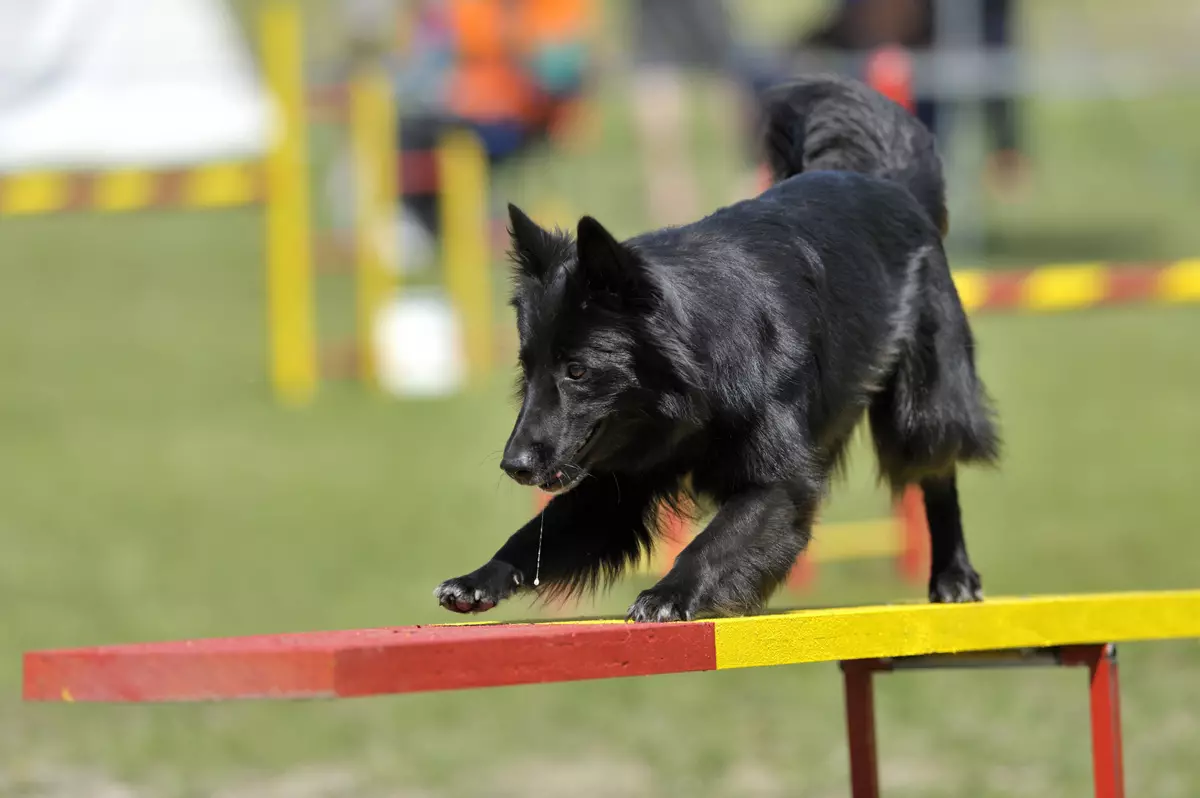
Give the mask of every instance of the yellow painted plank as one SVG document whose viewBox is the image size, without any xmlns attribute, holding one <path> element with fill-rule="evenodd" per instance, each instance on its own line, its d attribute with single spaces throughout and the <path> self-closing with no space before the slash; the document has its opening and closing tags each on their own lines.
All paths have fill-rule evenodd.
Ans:
<svg viewBox="0 0 1200 798">
<path fill-rule="evenodd" d="M 95 177 L 94 192 L 94 204 L 97 210 L 115 212 L 133 210 L 146 207 L 153 201 L 155 176 L 150 172 L 142 170 L 131 169 L 105 173 Z"/>
<path fill-rule="evenodd" d="M 66 205 L 68 189 L 68 178 L 65 174 L 46 172 L 30 172 L 4 176 L 0 181 L 0 215 L 28 215 L 54 212 L 62 209 Z"/>
<path fill-rule="evenodd" d="M 987 276 L 980 272 L 971 270 L 952 271 L 952 277 L 963 307 L 968 313 L 981 307 L 985 304 L 987 297 Z"/>
<path fill-rule="evenodd" d="M 243 163 L 217 163 L 199 167 L 186 173 L 183 189 L 183 202 L 185 206 L 202 208 L 227 207 L 248 204 L 254 200 L 254 183 L 253 166 Z"/>
<path fill-rule="evenodd" d="M 1101 264 L 1080 264 L 1065 266 L 1047 266 L 1034 270 L 1026 279 L 1024 287 L 1024 306 L 1034 310 L 1055 310 L 1084 307 L 1097 303 L 1105 297 L 1106 271 Z"/>
<path fill-rule="evenodd" d="M 990 599 L 972 604 L 919 604 L 799 611 L 785 614 L 714 621 L 718 669 L 1024 647 L 1200 637 L 1200 590 L 1193 590 Z"/>
<path fill-rule="evenodd" d="M 1160 298 L 1169 302 L 1195 302 L 1200 301 L 1200 257 L 1176 262 L 1164 270 L 1159 280 L 1158 291 Z"/>
</svg>

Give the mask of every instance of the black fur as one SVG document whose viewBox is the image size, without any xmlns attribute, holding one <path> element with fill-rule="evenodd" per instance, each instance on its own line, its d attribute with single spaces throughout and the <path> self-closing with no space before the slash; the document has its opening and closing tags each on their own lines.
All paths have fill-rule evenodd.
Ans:
<svg viewBox="0 0 1200 798">
<path fill-rule="evenodd" d="M 852 432 L 866 414 L 884 479 L 896 490 L 915 482 L 924 488 L 932 541 L 931 601 L 977 601 L 981 584 L 966 555 L 955 483 L 956 463 L 995 461 L 998 445 L 987 398 L 975 370 L 972 336 L 948 270 L 941 239 L 945 216 L 940 165 L 928 135 L 916 121 L 857 83 L 821 77 L 782 88 L 767 103 L 766 146 L 778 183 L 759 197 L 735 204 L 687 226 L 657 230 L 620 243 L 590 216 L 580 220 L 575 237 L 543 230 L 510 205 L 515 264 L 513 298 L 520 333 L 521 408 L 501 465 L 515 480 L 556 493 L 544 511 L 519 530 L 481 569 L 438 586 L 440 604 L 460 612 L 481 611 L 537 582 L 539 593 L 572 593 L 602 587 L 653 547 L 659 507 L 686 490 L 718 507 L 713 520 L 682 553 L 660 583 L 640 595 L 628 613 L 634 621 L 659 621 L 758 611 L 782 581 L 809 540 L 811 523 Z"/>
<path fill-rule="evenodd" d="M 931 132 L 905 109 L 862 83 L 841 77 L 824 76 L 799 80 L 768 91 L 762 100 L 764 155 L 777 181 L 802 171 L 853 171 L 901 183 L 920 202 L 944 236 L 948 230 L 948 214 L 945 201 L 945 185 L 935 139 Z"/>
</svg>

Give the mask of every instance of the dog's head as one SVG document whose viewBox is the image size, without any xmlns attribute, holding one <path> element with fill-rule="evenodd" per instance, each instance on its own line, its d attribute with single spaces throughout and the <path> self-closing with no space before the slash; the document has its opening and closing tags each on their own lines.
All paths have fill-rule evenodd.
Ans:
<svg viewBox="0 0 1200 798">
<path fill-rule="evenodd" d="M 616 240 L 600 223 L 587 216 L 579 221 L 575 236 L 542 229 L 517 207 L 510 205 L 514 286 L 511 303 L 516 311 L 520 343 L 520 412 L 503 454 L 502 467 L 515 481 L 557 494 L 569 490 L 628 443 L 628 430 L 616 420 L 622 412 L 637 411 L 639 404 L 649 401 L 640 365 L 644 326 L 641 321 L 655 308 L 659 296 L 647 268 L 636 253 Z"/>
</svg>

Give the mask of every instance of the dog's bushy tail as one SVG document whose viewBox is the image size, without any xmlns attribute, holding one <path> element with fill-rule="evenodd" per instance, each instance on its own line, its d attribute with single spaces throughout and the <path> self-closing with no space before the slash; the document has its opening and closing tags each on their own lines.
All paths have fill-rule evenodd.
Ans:
<svg viewBox="0 0 1200 798">
<path fill-rule="evenodd" d="M 907 110 L 862 83 L 838 76 L 823 75 L 807 77 L 769 89 L 763 97 L 763 142 L 768 165 L 776 182 L 806 171 L 834 170 L 859 172 L 901 183 L 921 204 L 944 236 L 949 226 L 941 161 L 932 133 Z"/>
</svg>

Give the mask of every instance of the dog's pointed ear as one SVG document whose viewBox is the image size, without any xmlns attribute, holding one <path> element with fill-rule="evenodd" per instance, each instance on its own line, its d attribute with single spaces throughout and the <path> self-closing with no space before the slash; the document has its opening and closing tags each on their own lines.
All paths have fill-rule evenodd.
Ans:
<svg viewBox="0 0 1200 798">
<path fill-rule="evenodd" d="M 544 229 L 538 225 L 516 205 L 509 203 L 508 208 L 510 222 L 509 233 L 512 246 L 512 258 L 516 267 L 523 273 L 538 280 L 542 280 L 548 271 L 554 264 L 555 253 L 560 249 L 558 240 L 553 233 Z"/>
<path fill-rule="evenodd" d="M 631 250 L 623 245 L 605 228 L 591 216 L 583 216 L 577 226 L 577 250 L 580 273 L 590 291 L 601 296 L 607 296 L 625 302 L 648 298 L 649 285 L 640 260 Z"/>
</svg>

